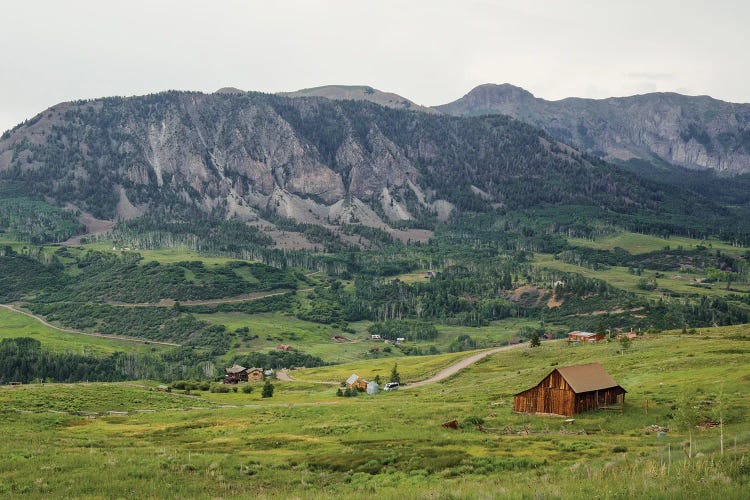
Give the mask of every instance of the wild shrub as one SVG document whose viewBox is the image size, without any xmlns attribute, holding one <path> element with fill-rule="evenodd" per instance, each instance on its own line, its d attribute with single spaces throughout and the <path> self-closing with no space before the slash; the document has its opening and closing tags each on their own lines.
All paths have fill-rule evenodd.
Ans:
<svg viewBox="0 0 750 500">
<path fill-rule="evenodd" d="M 263 387 L 262 392 L 262 397 L 265 398 L 269 398 L 273 396 L 274 391 L 274 387 L 269 380 L 266 380 Z"/>
</svg>

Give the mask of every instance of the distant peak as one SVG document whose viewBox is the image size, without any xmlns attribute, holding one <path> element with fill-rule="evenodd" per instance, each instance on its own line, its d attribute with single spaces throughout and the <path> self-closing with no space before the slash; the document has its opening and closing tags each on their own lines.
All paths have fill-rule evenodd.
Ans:
<svg viewBox="0 0 750 500">
<path fill-rule="evenodd" d="M 472 89 L 467 95 L 486 94 L 502 95 L 506 96 L 535 98 L 532 93 L 520 87 L 508 83 L 498 84 L 487 83 L 478 86 Z"/>
<path fill-rule="evenodd" d="M 234 87 L 224 87 L 219 89 L 214 93 L 219 94 L 242 94 L 246 92 L 242 90 Z"/>
<path fill-rule="evenodd" d="M 366 100 L 382 106 L 398 109 L 405 109 L 429 113 L 435 113 L 435 110 L 417 104 L 397 94 L 382 91 L 366 85 L 326 85 L 289 92 L 283 92 L 279 94 L 288 97 L 321 97 L 334 100 Z"/>
</svg>

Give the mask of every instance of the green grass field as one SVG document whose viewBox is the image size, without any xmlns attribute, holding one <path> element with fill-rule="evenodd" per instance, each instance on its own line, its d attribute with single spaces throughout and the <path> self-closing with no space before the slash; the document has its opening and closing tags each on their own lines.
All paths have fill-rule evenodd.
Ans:
<svg viewBox="0 0 750 500">
<path fill-rule="evenodd" d="M 239 340 L 239 345 L 234 346 L 228 357 L 252 351 L 273 349 L 280 344 L 289 344 L 294 348 L 319 357 L 330 363 L 339 363 L 363 358 L 363 355 L 374 346 L 365 340 L 369 338 L 363 330 L 358 333 L 347 333 L 335 327 L 302 320 L 288 314 L 280 313 L 264 313 L 254 314 L 232 313 L 197 314 L 200 319 L 225 326 L 231 331 L 245 327 L 249 328 L 249 336 L 259 336 L 251 341 Z M 333 336 L 343 336 L 354 341 L 339 343 L 333 340 Z"/>
<path fill-rule="evenodd" d="M 660 250 L 667 246 L 674 249 L 680 246 L 687 250 L 694 248 L 700 245 L 724 251 L 733 255 L 739 255 L 750 249 L 740 247 L 736 247 L 718 240 L 701 240 L 675 236 L 667 239 L 655 236 L 629 232 L 621 232 L 616 234 L 591 240 L 580 238 L 572 238 L 568 240 L 571 245 L 580 246 L 604 250 L 611 250 L 617 247 L 623 248 L 632 254 L 641 254 Z"/>
<path fill-rule="evenodd" d="M 51 328 L 28 316 L 0 307 L 0 339 L 8 338 L 29 337 L 39 340 L 45 348 L 55 352 L 66 352 L 96 354 L 109 354 L 117 351 L 130 352 L 142 352 L 164 348 L 157 345 L 70 333 Z"/>
<path fill-rule="evenodd" d="M 473 352 L 463 352 L 424 356 L 414 356 L 395 358 L 364 359 L 343 364 L 314 368 L 294 370 L 291 374 L 295 379 L 307 381 L 338 382 L 344 381 L 353 373 L 370 380 L 379 374 L 386 382 L 395 363 L 398 367 L 402 382 L 410 382 L 422 380 L 460 359 L 468 356 Z"/>
<path fill-rule="evenodd" d="M 436 325 L 439 335 L 438 339 L 436 343 L 439 348 L 443 349 L 447 348 L 451 341 L 458 336 L 463 335 L 467 335 L 476 340 L 478 348 L 485 347 L 489 347 L 502 344 L 518 336 L 519 332 L 525 327 L 529 327 L 536 328 L 540 326 L 540 321 L 526 318 L 508 318 L 499 321 L 495 321 L 486 326 L 476 327 L 453 325 Z"/>
<path fill-rule="evenodd" d="M 410 283 L 425 282 L 429 281 L 427 274 L 430 270 L 420 270 L 410 273 L 406 273 L 394 276 L 394 279 L 398 279 L 406 283 Z M 432 271 L 437 273 L 437 270 Z"/>
<path fill-rule="evenodd" d="M 354 398 L 335 397 L 335 387 L 300 382 L 276 383 L 274 398 L 262 399 L 259 384 L 252 393 L 202 394 L 192 398 L 155 392 L 134 384 L 95 384 L 31 386 L 0 389 L 0 423 L 8 439 L 0 456 L 0 495 L 46 497 L 107 497 L 136 496 L 361 498 L 376 496 L 386 498 L 590 497 L 611 498 L 744 498 L 750 479 L 750 401 L 747 397 L 750 383 L 746 360 L 750 353 L 749 326 L 705 330 L 693 335 L 668 334 L 637 339 L 623 355 L 617 342 L 574 347 L 553 343 L 496 354 L 442 383 L 414 389 Z M 624 412 L 594 412 L 578 415 L 569 423 L 560 418 L 512 414 L 512 394 L 533 385 L 556 366 L 599 361 L 628 392 Z M 719 456 L 719 429 L 694 430 L 691 440 L 700 457 L 687 461 L 685 450 L 689 434 L 671 418 L 685 393 L 704 416 L 717 417 L 718 408 L 723 407 L 725 456 Z M 461 355 L 398 359 L 401 374 L 431 374 Z M 454 419 L 462 422 L 471 417 L 483 419 L 483 431 L 470 424 L 458 430 L 444 429 L 440 423 Z M 129 411 L 92 418 L 48 411 Z M 389 360 L 362 361 L 362 375 L 390 366 Z M 304 371 L 305 376 L 338 377 L 328 367 Z M 653 424 L 671 428 L 662 438 L 650 428 Z"/>
<path fill-rule="evenodd" d="M 279 312 L 251 314 L 237 313 L 217 313 L 196 315 L 200 319 L 225 326 L 230 331 L 245 327 L 249 328 L 249 336 L 258 335 L 258 339 L 246 340 L 238 340 L 226 358 L 252 351 L 262 351 L 274 348 L 281 343 L 289 344 L 297 349 L 321 358 L 330 363 L 343 363 L 366 359 L 372 349 L 379 349 L 379 355 L 387 359 L 404 357 L 402 351 L 394 345 L 390 346 L 390 352 L 383 351 L 390 345 L 381 342 L 370 342 L 367 329 L 372 323 L 368 321 L 355 322 L 350 325 L 355 333 L 345 332 L 338 328 L 302 320 L 291 315 Z M 521 318 L 510 318 L 482 327 L 471 327 L 451 325 L 436 325 L 439 334 L 436 340 L 412 342 L 408 342 L 404 345 L 417 347 L 425 351 L 432 346 L 445 353 L 453 339 L 461 335 L 468 335 L 477 342 L 479 348 L 500 345 L 516 337 L 523 327 L 539 327 L 538 321 Z M 332 340 L 333 336 L 342 336 L 353 341 L 339 343 Z"/>
<path fill-rule="evenodd" d="M 200 254 L 190 250 L 173 248 L 175 249 L 158 249 L 154 250 L 138 249 L 131 250 L 138 253 L 143 257 L 142 264 L 154 261 L 166 264 L 188 261 L 202 261 L 206 266 L 215 265 L 225 265 L 227 262 L 239 260 L 231 258 L 208 256 Z M 110 242 L 97 242 L 83 245 L 81 248 L 106 252 L 112 252 L 113 244 Z M 119 247 L 115 253 L 122 252 L 122 248 Z"/>
<path fill-rule="evenodd" d="M 556 260 L 552 254 L 537 253 L 534 257 L 533 263 L 540 266 L 578 274 L 591 278 L 601 279 L 618 288 L 644 296 L 654 297 L 663 293 L 684 295 L 688 296 L 693 295 L 724 296 L 738 292 L 745 293 L 750 292 L 750 285 L 742 283 L 732 283 L 732 290 L 726 290 L 726 283 L 710 283 L 710 287 L 700 286 L 694 286 L 695 278 L 705 277 L 704 275 L 672 272 L 662 273 L 664 277 L 656 278 L 656 272 L 651 270 L 644 270 L 641 276 L 630 274 L 627 267 L 613 266 L 603 270 L 595 270 L 585 267 Z M 657 289 L 652 291 L 638 289 L 638 281 L 644 278 L 652 278 L 657 280 Z"/>
</svg>

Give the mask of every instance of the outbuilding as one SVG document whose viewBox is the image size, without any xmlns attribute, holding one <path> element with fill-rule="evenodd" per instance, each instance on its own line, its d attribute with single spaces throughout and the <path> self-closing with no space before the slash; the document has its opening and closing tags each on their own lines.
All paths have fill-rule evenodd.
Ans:
<svg viewBox="0 0 750 500">
<path fill-rule="evenodd" d="M 536 386 L 518 393 L 514 397 L 514 411 L 522 413 L 534 413 L 563 415 L 567 416 L 591 410 L 616 408 L 622 410 L 624 403 L 624 396 L 626 392 L 598 362 L 588 364 L 557 368 L 550 373 Z"/>
<path fill-rule="evenodd" d="M 358 389 L 364 391 L 367 389 L 368 383 L 367 381 L 361 378 L 357 374 L 352 374 L 346 381 L 346 385 L 352 389 Z"/>
<path fill-rule="evenodd" d="M 568 334 L 567 342 L 599 342 L 604 340 L 604 336 L 600 333 L 585 332 L 579 331 L 573 331 Z"/>
<path fill-rule="evenodd" d="M 263 380 L 264 376 L 263 370 L 259 368 L 246 368 L 235 363 L 233 366 L 225 369 L 225 374 L 224 383 L 235 384 L 241 382 L 256 381 Z"/>
</svg>

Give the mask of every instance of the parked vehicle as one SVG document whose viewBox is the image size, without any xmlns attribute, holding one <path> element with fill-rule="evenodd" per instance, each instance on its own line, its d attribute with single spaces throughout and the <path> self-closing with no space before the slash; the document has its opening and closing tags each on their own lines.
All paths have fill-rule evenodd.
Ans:
<svg viewBox="0 0 750 500">
<path fill-rule="evenodd" d="M 399 383 L 397 382 L 390 382 L 385 384 L 384 391 L 391 391 L 398 390 L 399 386 Z"/>
</svg>

